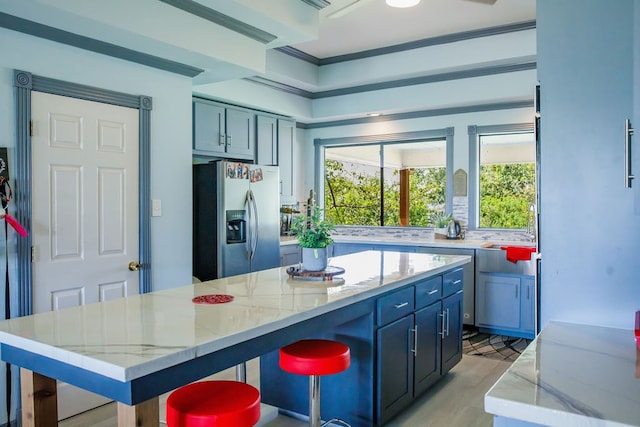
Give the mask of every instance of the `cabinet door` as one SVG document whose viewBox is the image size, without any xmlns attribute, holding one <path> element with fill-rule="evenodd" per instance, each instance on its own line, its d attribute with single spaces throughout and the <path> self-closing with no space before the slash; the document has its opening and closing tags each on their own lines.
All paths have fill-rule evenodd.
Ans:
<svg viewBox="0 0 640 427">
<path fill-rule="evenodd" d="M 193 149 L 198 150 L 207 151 L 216 154 L 224 154 L 225 150 L 225 137 L 224 133 L 225 119 L 225 109 L 218 105 L 197 101 L 193 101 Z"/>
<path fill-rule="evenodd" d="M 520 278 L 494 274 L 482 273 L 478 275 L 478 281 L 476 291 L 476 308 L 478 321 L 478 325 L 482 327 L 486 327 L 516 329 L 520 328 Z"/>
<path fill-rule="evenodd" d="M 277 154 L 278 150 L 277 135 L 277 127 L 276 118 L 267 116 L 257 115 L 256 118 L 256 142 L 257 164 L 264 165 L 277 165 L 278 161 Z"/>
<path fill-rule="evenodd" d="M 281 201 L 284 203 L 290 203 L 295 201 L 294 158 L 295 126 L 295 122 L 290 120 L 277 119 L 278 139 L 278 164 L 280 168 L 281 192 Z"/>
<path fill-rule="evenodd" d="M 414 349 L 414 397 L 425 391 L 441 377 L 441 344 L 442 342 L 440 333 L 441 329 L 441 309 L 442 305 L 440 301 L 415 312 Z"/>
<path fill-rule="evenodd" d="M 254 151 L 255 147 L 254 126 L 254 116 L 251 111 L 228 108 L 226 110 L 226 150 L 227 156 L 235 158 L 251 160 L 255 157 Z"/>
<path fill-rule="evenodd" d="M 475 300 L 475 251 L 471 249 L 445 248 L 437 247 L 419 247 L 416 252 L 423 253 L 428 253 L 452 255 L 467 255 L 471 257 L 471 262 L 466 264 L 462 267 L 463 271 L 464 305 L 464 323 L 470 325 L 476 325 Z"/>
<path fill-rule="evenodd" d="M 285 245 L 280 247 L 280 252 L 281 266 L 289 266 L 297 264 L 301 262 L 301 249 L 299 245 Z"/>
<path fill-rule="evenodd" d="M 333 256 L 337 256 L 360 252 L 374 249 L 373 245 L 362 244 L 350 243 L 333 243 Z"/>
<path fill-rule="evenodd" d="M 404 317 L 384 327 L 378 329 L 377 334 L 377 415 L 378 424 L 382 425 L 412 402 L 413 396 L 413 358 L 410 348 L 410 337 L 414 322 L 413 314 Z"/>
<path fill-rule="evenodd" d="M 463 291 L 459 292 L 442 300 L 442 320 L 444 323 L 442 330 L 442 363 L 441 374 L 443 375 L 459 362 L 462 358 L 462 335 L 463 313 Z"/>
<path fill-rule="evenodd" d="M 521 331 L 524 333 L 532 333 L 528 338 L 533 338 L 535 334 L 535 314 L 536 310 L 535 287 L 535 279 L 531 276 L 523 276 L 521 280 Z"/>
</svg>

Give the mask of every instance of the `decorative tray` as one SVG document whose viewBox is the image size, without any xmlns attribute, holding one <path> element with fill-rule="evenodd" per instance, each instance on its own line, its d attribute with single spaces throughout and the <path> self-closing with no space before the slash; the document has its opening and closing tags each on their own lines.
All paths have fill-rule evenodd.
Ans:
<svg viewBox="0 0 640 427">
<path fill-rule="evenodd" d="M 328 266 L 325 270 L 319 271 L 307 271 L 300 267 L 290 267 L 286 270 L 290 279 L 299 280 L 329 281 L 332 281 L 335 276 L 342 274 L 346 271 L 344 268 L 332 266 Z"/>
</svg>

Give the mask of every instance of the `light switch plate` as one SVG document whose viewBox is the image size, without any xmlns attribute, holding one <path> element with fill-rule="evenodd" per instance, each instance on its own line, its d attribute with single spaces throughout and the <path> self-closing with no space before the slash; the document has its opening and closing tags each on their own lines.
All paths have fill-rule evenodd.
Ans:
<svg viewBox="0 0 640 427">
<path fill-rule="evenodd" d="M 161 216 L 162 212 L 162 208 L 161 201 L 160 199 L 152 199 L 152 211 L 151 213 L 152 217 L 156 217 Z"/>
</svg>

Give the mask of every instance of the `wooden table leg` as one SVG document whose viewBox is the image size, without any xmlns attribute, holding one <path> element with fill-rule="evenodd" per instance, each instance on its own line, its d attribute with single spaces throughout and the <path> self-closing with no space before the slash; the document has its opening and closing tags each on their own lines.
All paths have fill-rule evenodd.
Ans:
<svg viewBox="0 0 640 427">
<path fill-rule="evenodd" d="M 131 406 L 118 402 L 118 427 L 157 427 L 159 424 L 159 398 L 156 397 L 139 404 Z"/>
<path fill-rule="evenodd" d="M 36 373 L 27 369 L 21 368 L 20 373 L 22 408 L 22 427 L 54 427 L 58 425 L 57 402 L 57 387 L 56 380 Z"/>
</svg>

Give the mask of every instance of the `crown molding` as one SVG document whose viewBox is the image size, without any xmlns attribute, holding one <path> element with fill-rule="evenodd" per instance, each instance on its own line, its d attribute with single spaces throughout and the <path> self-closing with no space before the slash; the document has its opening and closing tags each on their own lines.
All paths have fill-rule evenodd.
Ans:
<svg viewBox="0 0 640 427">
<path fill-rule="evenodd" d="M 450 43 L 477 38 L 534 29 L 536 28 L 536 20 L 522 22 L 450 34 L 436 37 L 428 38 L 405 43 L 347 54 L 324 58 L 318 58 L 302 52 L 302 54 L 296 53 L 297 49 L 291 48 L 279 48 L 282 52 L 311 63 L 320 66 L 350 61 L 416 49 L 437 45 Z"/>
<path fill-rule="evenodd" d="M 320 59 L 317 58 L 311 55 L 290 46 L 280 47 L 274 49 L 295 58 L 299 59 L 317 66 L 320 66 Z"/>
<path fill-rule="evenodd" d="M 0 12 L 0 27 L 37 37 L 72 46 L 89 51 L 117 58 L 177 74 L 189 77 L 193 77 L 205 71 L 199 68 L 144 53 L 80 35 Z"/>
<path fill-rule="evenodd" d="M 364 117 L 320 122 L 306 123 L 297 120 L 296 123 L 297 128 L 308 130 L 331 127 L 374 123 L 429 117 L 470 113 L 500 110 L 524 108 L 533 108 L 533 98 L 513 101 L 478 104 L 465 106 L 441 108 L 391 114 L 372 117 Z"/>
<path fill-rule="evenodd" d="M 526 61 L 520 63 L 497 65 L 450 72 L 441 73 L 368 84 L 317 92 L 311 92 L 300 89 L 262 77 L 257 76 L 245 78 L 245 80 L 249 81 L 309 99 L 319 99 L 387 89 L 454 80 L 508 73 L 529 70 L 535 70 L 537 66 L 536 61 Z"/>
<path fill-rule="evenodd" d="M 160 1 L 191 14 L 199 17 L 238 33 L 264 44 L 269 43 L 277 38 L 277 36 L 245 23 L 201 4 L 192 0 L 158 0 Z"/>
<path fill-rule="evenodd" d="M 242 78 L 243 80 L 269 87 L 277 90 L 310 99 L 314 99 L 314 93 L 301 89 L 282 83 L 271 80 L 263 77 L 256 76 Z"/>
<path fill-rule="evenodd" d="M 330 2 L 326 0 L 301 0 L 302 2 L 314 7 L 319 10 L 330 5 Z"/>
</svg>

